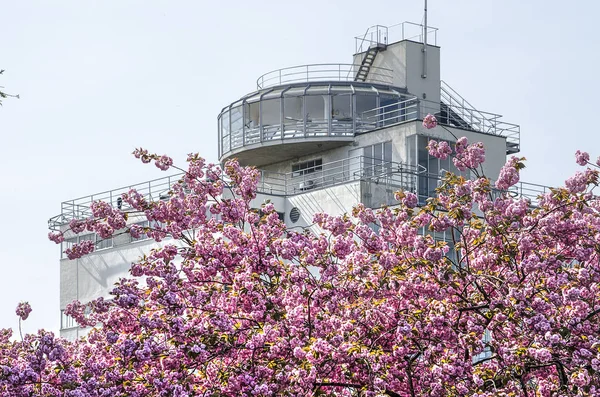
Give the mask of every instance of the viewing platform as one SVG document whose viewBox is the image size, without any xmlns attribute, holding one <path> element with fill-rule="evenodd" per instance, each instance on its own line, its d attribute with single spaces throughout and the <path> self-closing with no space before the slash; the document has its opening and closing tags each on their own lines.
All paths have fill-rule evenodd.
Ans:
<svg viewBox="0 0 600 397">
<path fill-rule="evenodd" d="M 370 204 L 375 208 L 385 205 L 397 205 L 392 193 L 398 190 L 405 190 L 417 193 L 422 203 L 431 193 L 427 187 L 432 182 L 436 185 L 443 175 L 427 173 L 425 169 L 417 165 L 388 161 L 361 156 L 357 156 L 314 166 L 312 169 L 305 169 L 300 172 L 281 173 L 263 170 L 259 170 L 261 175 L 257 189 L 258 193 L 274 196 L 290 197 L 338 185 L 355 182 L 363 182 L 375 184 L 383 187 L 386 193 L 385 197 L 375 197 Z M 169 191 L 183 177 L 181 173 L 70 200 L 61 203 L 61 213 L 51 218 L 48 222 L 50 230 L 58 230 L 73 219 L 85 219 L 93 216 L 90 207 L 94 201 L 103 201 L 126 212 L 131 209 L 126 202 L 120 200 L 121 195 L 135 188 L 147 201 L 165 200 L 169 199 Z M 507 191 L 514 197 L 526 197 L 535 206 L 539 195 L 549 192 L 550 188 L 546 186 L 523 182 L 519 182 Z"/>
<path fill-rule="evenodd" d="M 520 127 L 515 124 L 503 122 L 500 115 L 478 110 L 457 96 L 449 86 L 442 83 L 441 102 L 436 102 L 420 99 L 407 93 L 406 89 L 367 82 L 337 81 L 297 82 L 264 89 L 249 95 L 223 109 L 218 118 L 218 132 L 219 160 L 223 162 L 234 157 L 243 165 L 261 166 L 345 145 L 354 141 L 356 135 L 410 121 L 421 120 L 429 113 L 436 115 L 440 124 L 506 138 L 506 152 L 510 154 L 520 151 Z"/>
</svg>

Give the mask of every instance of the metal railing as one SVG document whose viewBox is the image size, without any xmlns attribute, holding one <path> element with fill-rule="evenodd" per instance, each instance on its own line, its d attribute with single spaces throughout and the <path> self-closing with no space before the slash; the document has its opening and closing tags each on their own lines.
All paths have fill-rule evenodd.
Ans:
<svg viewBox="0 0 600 397">
<path fill-rule="evenodd" d="M 355 53 L 360 53 L 368 50 L 371 46 L 387 45 L 388 41 L 388 27 L 380 25 L 375 25 L 368 28 L 364 35 L 355 37 Z"/>
<path fill-rule="evenodd" d="M 96 201 L 103 201 L 109 203 L 114 207 L 126 210 L 130 208 L 128 204 L 121 198 L 122 194 L 128 192 L 132 189 L 136 189 L 147 201 L 156 201 L 170 198 L 168 193 L 171 189 L 182 177 L 183 173 L 173 175 L 111 190 L 90 195 L 67 201 L 61 203 L 61 213 L 53 217 L 49 220 L 49 228 L 53 230 L 57 229 L 62 225 L 67 223 L 73 219 L 83 219 L 92 217 L 91 204 Z"/>
<path fill-rule="evenodd" d="M 272 71 L 260 76 L 257 80 L 257 89 L 259 90 L 270 87 L 296 83 L 334 81 L 353 81 L 356 74 L 360 67 L 360 64 L 310 64 L 285 68 Z M 393 70 L 379 67 L 371 67 L 366 82 L 377 83 L 389 85 L 393 83 Z"/>
<path fill-rule="evenodd" d="M 533 206 L 538 206 L 538 198 L 539 196 L 550 192 L 552 188 L 548 186 L 524 182 L 518 182 L 517 184 L 509 188 L 507 191 L 511 197 L 517 198 L 518 197 L 528 198 Z"/>
<path fill-rule="evenodd" d="M 372 26 L 363 34 L 355 37 L 355 53 L 360 53 L 366 51 L 372 46 L 387 45 L 394 42 L 405 40 L 424 42 L 424 25 L 406 21 L 389 26 L 376 25 Z M 428 25 L 427 32 L 429 37 L 433 37 L 433 45 L 437 45 L 437 33 L 439 29 Z"/>
<path fill-rule="evenodd" d="M 221 136 L 221 156 L 225 157 L 234 150 L 245 146 L 267 142 L 294 139 L 312 139 L 351 138 L 358 134 L 408 121 L 419 120 L 429 113 L 434 114 L 440 124 L 487 134 L 505 137 L 507 153 L 518 153 L 520 146 L 520 125 L 503 122 L 500 115 L 476 110 L 471 107 L 465 107 L 458 105 L 455 100 L 451 103 L 440 103 L 412 97 L 378 107 L 359 113 L 354 110 L 351 117 L 340 119 L 331 118 L 298 120 L 285 120 L 281 123 L 273 125 L 258 126 L 231 131 L 227 135 Z"/>
<path fill-rule="evenodd" d="M 466 127 L 481 132 L 496 135 L 506 136 L 507 141 L 507 149 L 512 153 L 518 152 L 520 144 L 520 127 L 517 125 L 500 121 L 501 115 L 478 110 L 446 83 L 442 79 L 441 84 L 441 102 L 449 108 L 445 115 L 447 119 L 445 124 L 454 125 L 464 128 Z M 465 123 L 468 125 L 460 125 Z"/>
<path fill-rule="evenodd" d="M 290 196 L 354 181 L 363 180 L 389 180 L 409 188 L 416 186 L 416 177 L 420 172 L 424 172 L 424 168 L 418 166 L 362 156 L 356 156 L 289 173 L 283 173 L 261 170 L 261 176 L 258 188 L 259 192 L 273 195 Z"/>
<path fill-rule="evenodd" d="M 432 196 L 442 177 L 438 174 L 429 174 L 423 166 L 384 160 L 363 156 L 356 156 L 292 172 L 284 173 L 260 170 L 260 178 L 257 188 L 258 193 L 279 196 L 293 196 L 356 181 L 369 182 L 363 187 L 367 190 L 362 193 L 361 199 L 367 205 L 374 208 L 384 205 L 395 205 L 394 192 L 402 189 L 418 194 L 420 202 L 424 203 L 427 198 Z M 49 219 L 49 228 L 56 231 L 73 219 L 84 219 L 93 216 L 90 207 L 92 202 L 102 200 L 126 211 L 130 208 L 126 202 L 118 200 L 122 194 L 134 188 L 148 201 L 169 199 L 168 193 L 184 174 L 182 173 L 165 177 L 63 202 L 61 206 L 61 214 Z M 507 191 L 511 197 L 527 197 L 533 206 L 537 205 L 539 195 L 550 192 L 550 186 L 520 182 L 506 191 L 492 190 L 495 196 Z"/>
</svg>

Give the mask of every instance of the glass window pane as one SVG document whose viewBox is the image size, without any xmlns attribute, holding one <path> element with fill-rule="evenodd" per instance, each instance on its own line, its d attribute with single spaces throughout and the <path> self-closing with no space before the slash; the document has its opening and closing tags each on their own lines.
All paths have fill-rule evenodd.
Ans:
<svg viewBox="0 0 600 397">
<path fill-rule="evenodd" d="M 352 93 L 332 95 L 332 134 L 353 134 L 352 104 Z"/>
<path fill-rule="evenodd" d="M 367 131 L 376 128 L 377 124 L 377 116 L 376 111 L 372 110 L 377 107 L 377 98 L 376 94 L 372 93 L 357 92 L 355 96 L 356 103 L 355 116 L 357 131 Z"/>
<path fill-rule="evenodd" d="M 319 120 L 325 120 L 327 113 L 326 96 L 319 95 L 315 96 L 309 96 L 305 97 L 306 112 L 307 122 L 313 122 Z"/>
<path fill-rule="evenodd" d="M 222 115 L 221 121 L 222 135 L 221 135 L 223 150 L 224 152 L 228 152 L 230 149 L 230 137 L 229 110 L 226 110 Z"/>
<path fill-rule="evenodd" d="M 373 145 L 373 157 L 374 171 L 376 175 L 378 175 L 382 172 L 383 154 L 383 147 L 382 143 L 378 143 L 378 144 Z"/>
<path fill-rule="evenodd" d="M 383 156 L 384 164 L 386 172 L 391 172 L 392 166 L 392 142 L 388 141 L 389 142 L 384 142 L 383 147 Z"/>
<path fill-rule="evenodd" d="M 306 127 L 306 134 L 313 136 L 325 136 L 329 134 L 329 95 L 311 95 L 305 97 Z"/>
<path fill-rule="evenodd" d="M 262 122 L 263 126 L 280 125 L 280 115 L 281 109 L 280 105 L 281 101 L 278 97 L 277 99 L 273 99 L 267 100 L 262 101 Z"/>
<path fill-rule="evenodd" d="M 245 140 L 246 144 L 251 144 L 256 143 L 260 141 L 260 132 L 259 128 L 260 116 L 260 102 L 251 102 L 244 105 L 244 118 Z"/>
<path fill-rule="evenodd" d="M 243 144 L 242 130 L 243 128 L 243 115 L 242 106 L 232 107 L 230 114 L 231 122 L 232 147 L 233 148 L 241 147 Z"/>
<path fill-rule="evenodd" d="M 398 109 L 398 104 L 399 98 L 395 96 L 383 95 L 380 98 L 380 120 L 383 125 L 388 125 L 393 124 L 398 122 L 398 118 L 399 114 Z"/>
<path fill-rule="evenodd" d="M 340 94 L 332 96 L 332 120 L 352 120 L 352 94 Z"/>
<path fill-rule="evenodd" d="M 296 132 L 302 134 L 304 130 L 303 111 L 303 96 L 294 96 L 290 97 L 286 96 L 284 99 L 284 125 L 285 131 Z"/>
</svg>

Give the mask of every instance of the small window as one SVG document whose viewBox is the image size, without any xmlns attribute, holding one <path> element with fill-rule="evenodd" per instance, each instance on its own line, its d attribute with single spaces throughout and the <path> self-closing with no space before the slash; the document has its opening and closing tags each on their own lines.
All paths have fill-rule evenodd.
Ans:
<svg viewBox="0 0 600 397">
<path fill-rule="evenodd" d="M 296 177 L 316 172 L 317 171 L 322 171 L 322 159 L 316 159 L 292 165 L 292 169 L 293 177 Z"/>
<path fill-rule="evenodd" d="M 69 316 L 64 313 L 64 310 L 61 310 L 61 329 L 67 329 L 77 327 L 77 324 L 73 318 Z"/>
<path fill-rule="evenodd" d="M 96 235 L 96 242 L 95 242 L 97 250 L 102 249 L 111 248 L 113 245 L 113 238 L 111 237 L 106 239 L 102 239 L 99 235 Z"/>
</svg>

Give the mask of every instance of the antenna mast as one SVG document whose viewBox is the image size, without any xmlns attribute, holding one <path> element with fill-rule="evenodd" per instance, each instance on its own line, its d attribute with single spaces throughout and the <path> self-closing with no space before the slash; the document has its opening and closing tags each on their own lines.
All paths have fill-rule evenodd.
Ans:
<svg viewBox="0 0 600 397">
<path fill-rule="evenodd" d="M 427 18 L 427 0 L 424 0 L 424 27 L 423 36 L 424 38 L 423 43 L 423 47 L 422 51 L 423 55 L 423 65 L 422 78 L 426 78 L 427 76 L 427 35 L 428 31 Z"/>
</svg>

